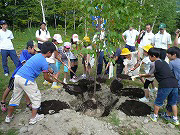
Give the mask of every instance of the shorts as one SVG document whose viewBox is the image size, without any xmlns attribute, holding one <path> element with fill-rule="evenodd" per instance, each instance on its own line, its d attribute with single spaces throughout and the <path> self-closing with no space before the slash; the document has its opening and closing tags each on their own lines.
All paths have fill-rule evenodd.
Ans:
<svg viewBox="0 0 180 135">
<path fill-rule="evenodd" d="M 166 107 L 166 109 L 170 112 L 172 112 L 172 106 L 167 104 Z M 178 88 L 178 97 L 177 104 L 179 104 L 180 102 L 180 88 Z"/>
<path fill-rule="evenodd" d="M 48 68 L 51 68 L 54 72 L 54 74 L 57 74 L 58 72 L 58 70 L 55 63 L 48 63 Z"/>
<path fill-rule="evenodd" d="M 18 75 L 15 75 L 14 84 L 14 88 L 13 93 L 11 99 L 9 103 L 9 106 L 19 106 L 20 102 L 21 99 L 24 93 L 25 92 L 28 96 L 29 97 L 32 104 L 32 108 L 34 109 L 38 109 L 40 107 L 41 101 L 41 95 L 40 90 L 39 90 L 36 82 L 34 82 L 28 81 L 26 86 L 25 84 L 27 80 L 27 79 L 24 78 Z"/>
<path fill-rule="evenodd" d="M 167 104 L 172 106 L 177 104 L 178 96 L 178 88 L 159 88 L 158 91 L 156 99 L 154 103 L 154 104 L 158 106 L 162 106 L 165 99 L 167 98 Z"/>
<path fill-rule="evenodd" d="M 11 77 L 9 81 L 8 88 L 11 90 L 15 89 L 14 88 L 14 78 Z"/>
<path fill-rule="evenodd" d="M 148 89 L 149 84 L 152 84 L 154 82 L 146 79 L 144 85 L 144 89 Z"/>
<path fill-rule="evenodd" d="M 125 48 L 128 48 L 130 52 L 134 52 L 135 50 L 135 46 L 131 46 L 126 44 Z"/>
<path fill-rule="evenodd" d="M 57 60 L 56 65 L 58 71 L 60 70 L 60 66 L 62 65 L 62 63 L 58 61 Z M 66 66 L 64 66 L 64 72 L 68 72 L 68 67 Z M 68 65 L 68 63 L 65 64 Z"/>
</svg>

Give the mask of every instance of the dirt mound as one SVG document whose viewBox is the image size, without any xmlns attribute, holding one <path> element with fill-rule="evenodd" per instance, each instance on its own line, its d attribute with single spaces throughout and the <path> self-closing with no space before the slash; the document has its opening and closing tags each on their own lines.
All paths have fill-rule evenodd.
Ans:
<svg viewBox="0 0 180 135">
<path fill-rule="evenodd" d="M 99 77 L 95 80 L 100 83 L 105 83 L 107 79 L 106 77 Z"/>
<path fill-rule="evenodd" d="M 131 76 L 124 74 L 119 74 L 118 73 L 117 78 L 123 79 L 132 80 L 131 77 Z"/>
<path fill-rule="evenodd" d="M 145 94 L 143 90 L 139 88 L 125 88 L 121 89 L 115 93 L 116 95 L 121 96 L 128 96 L 128 97 L 133 99 L 136 98 L 140 98 L 144 97 Z"/>
<path fill-rule="evenodd" d="M 115 79 L 111 82 L 110 89 L 112 93 L 116 93 L 123 88 L 123 84 L 121 83 L 122 82 L 116 79 Z"/>
<path fill-rule="evenodd" d="M 78 85 L 74 84 L 67 84 L 68 87 L 64 87 L 66 92 L 67 92 L 71 95 L 75 95 L 78 96 L 76 95 L 81 94 L 87 90 L 86 88 L 82 88 Z"/>
<path fill-rule="evenodd" d="M 64 102 L 62 102 L 58 100 L 50 100 L 42 102 L 39 111 L 38 109 L 38 114 L 46 114 L 44 115 L 49 114 L 49 112 L 54 114 L 55 113 L 59 113 L 60 110 L 66 109 L 70 108 L 68 104 Z M 55 110 L 52 112 L 48 111 L 50 110 Z"/>
<path fill-rule="evenodd" d="M 131 116 L 146 116 L 151 113 L 152 110 L 151 107 L 146 104 L 145 103 L 133 100 L 127 100 L 119 106 L 118 110 L 120 110 L 126 114 L 126 115 Z"/>
</svg>

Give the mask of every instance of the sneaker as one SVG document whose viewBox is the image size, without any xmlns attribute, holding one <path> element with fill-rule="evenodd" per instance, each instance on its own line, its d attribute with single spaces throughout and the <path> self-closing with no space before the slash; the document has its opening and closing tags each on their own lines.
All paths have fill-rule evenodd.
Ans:
<svg viewBox="0 0 180 135">
<path fill-rule="evenodd" d="M 10 123 L 10 122 L 13 118 L 14 116 L 13 115 L 10 117 L 6 116 L 5 121 L 6 123 Z"/>
<path fill-rule="evenodd" d="M 73 78 L 68 81 L 73 82 L 75 82 L 73 83 L 77 82 L 77 80 Z"/>
<path fill-rule="evenodd" d="M 154 116 L 154 114 L 150 114 L 150 119 L 155 122 L 157 122 L 157 117 Z"/>
<path fill-rule="evenodd" d="M 3 75 L 7 76 L 10 74 L 6 73 Z"/>
<path fill-rule="evenodd" d="M 43 85 L 51 85 L 51 83 L 47 81 L 45 81 L 44 80 Z"/>
<path fill-rule="evenodd" d="M 41 115 L 38 114 L 37 113 L 35 118 L 31 118 L 29 122 L 29 124 L 33 125 L 34 124 L 43 119 L 44 118 L 44 114 L 39 114 Z"/>
<path fill-rule="evenodd" d="M 63 83 L 67 84 L 67 81 L 65 80 L 63 80 Z"/>
<path fill-rule="evenodd" d="M 177 126 L 179 125 L 179 120 L 177 118 L 176 120 L 172 118 L 170 121 L 171 123 Z"/>
<path fill-rule="evenodd" d="M 144 102 L 150 102 L 148 101 L 150 100 L 145 97 L 141 98 L 140 97 L 139 101 Z"/>
<path fill-rule="evenodd" d="M 83 73 L 82 78 L 86 79 L 86 74 L 84 74 Z"/>
<path fill-rule="evenodd" d="M 7 110 L 5 102 L 4 103 L 2 102 L 0 103 L 2 112 L 6 112 Z"/>
<path fill-rule="evenodd" d="M 167 121 L 170 121 L 172 117 L 167 115 L 167 113 L 165 112 L 161 113 L 160 112 L 160 116 Z"/>
<path fill-rule="evenodd" d="M 58 89 L 62 87 L 61 86 L 55 85 L 54 85 L 50 88 L 54 89 Z"/>
</svg>

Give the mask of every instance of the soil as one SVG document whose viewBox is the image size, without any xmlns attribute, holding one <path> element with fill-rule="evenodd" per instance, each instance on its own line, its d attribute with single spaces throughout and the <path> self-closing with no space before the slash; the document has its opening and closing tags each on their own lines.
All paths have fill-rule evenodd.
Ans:
<svg viewBox="0 0 180 135">
<path fill-rule="evenodd" d="M 110 89 L 112 93 L 116 93 L 123 88 L 123 84 L 121 83 L 122 82 L 116 79 L 115 79 L 111 82 Z"/>
<path fill-rule="evenodd" d="M 65 87 L 65 91 L 72 95 L 76 95 L 77 96 L 79 94 L 81 94 L 87 90 L 83 88 L 83 90 L 79 85 L 73 84 L 67 84 L 68 87 Z"/>
<path fill-rule="evenodd" d="M 105 83 L 107 79 L 106 77 L 99 77 L 95 80 L 97 80 L 97 82 L 101 83 Z"/>
<path fill-rule="evenodd" d="M 140 98 L 144 97 L 145 94 L 143 90 L 139 88 L 124 88 L 120 90 L 115 93 L 116 95 L 121 96 L 127 96 L 132 99 Z"/>
<path fill-rule="evenodd" d="M 124 74 L 119 74 L 118 73 L 117 78 L 123 79 L 132 80 L 131 77 L 131 76 Z"/>
<path fill-rule="evenodd" d="M 38 109 L 38 114 L 46 114 L 44 115 L 49 114 L 49 110 L 54 110 L 53 113 L 54 114 L 55 113 L 59 113 L 60 110 L 66 109 L 70 108 L 68 104 L 64 102 L 62 102 L 58 100 L 47 100 L 49 101 L 45 101 L 41 103 L 41 106 L 39 110 Z"/>
<path fill-rule="evenodd" d="M 152 111 L 151 107 L 146 104 L 145 103 L 134 100 L 126 100 L 125 102 L 120 105 L 118 109 L 125 113 L 126 115 L 131 116 L 146 116 L 152 112 Z"/>
</svg>

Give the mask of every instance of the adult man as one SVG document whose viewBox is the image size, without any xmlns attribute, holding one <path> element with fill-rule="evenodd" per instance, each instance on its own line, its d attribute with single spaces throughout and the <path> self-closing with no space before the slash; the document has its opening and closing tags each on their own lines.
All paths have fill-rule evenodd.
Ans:
<svg viewBox="0 0 180 135">
<path fill-rule="evenodd" d="M 40 25 L 40 29 L 36 31 L 36 38 L 38 41 L 38 47 L 41 51 L 42 44 L 47 41 L 51 38 L 50 35 L 49 31 L 46 30 L 46 23 L 45 22 L 41 22 Z"/>
<path fill-rule="evenodd" d="M 122 35 L 122 37 L 124 41 L 126 44 L 125 48 L 128 48 L 131 52 L 135 51 L 136 37 L 137 36 L 139 35 L 139 32 L 132 27 L 134 26 L 130 26 L 128 31 L 127 29 Z M 126 40 L 125 37 L 124 36 L 126 36 Z"/>
<path fill-rule="evenodd" d="M 138 54 L 139 58 L 142 58 L 143 54 L 143 47 L 149 44 L 152 44 L 152 39 L 154 38 L 154 34 L 152 33 L 151 24 L 146 24 L 146 31 L 142 30 L 139 35 L 138 38 L 139 40 L 140 38 L 140 43 L 138 47 Z"/>
<path fill-rule="evenodd" d="M 174 46 L 177 46 L 177 48 L 179 43 L 180 45 L 180 39 L 179 35 L 180 33 L 180 29 L 177 29 L 175 33 L 176 33 L 176 36 L 174 42 Z"/>
<path fill-rule="evenodd" d="M 7 76 L 9 75 L 9 71 L 7 63 L 7 57 L 10 56 L 10 57 L 14 63 L 14 64 L 17 68 L 19 61 L 19 59 L 16 53 L 16 51 L 15 51 L 11 40 L 14 38 L 14 37 L 11 31 L 7 29 L 8 27 L 8 26 L 5 20 L 1 20 L 0 23 L 0 24 L 2 28 L 0 31 L 0 46 L 2 58 L 2 64 L 4 71 L 4 75 Z"/>
<path fill-rule="evenodd" d="M 172 45 L 171 36 L 170 34 L 166 32 L 166 24 L 162 23 L 161 23 L 159 27 L 159 29 L 160 31 L 156 34 L 155 35 L 153 39 L 152 38 L 152 43 L 155 48 L 159 48 L 161 49 L 160 52 L 160 58 L 163 60 L 165 60 L 166 56 L 166 51 L 170 46 L 171 43 Z"/>
</svg>

